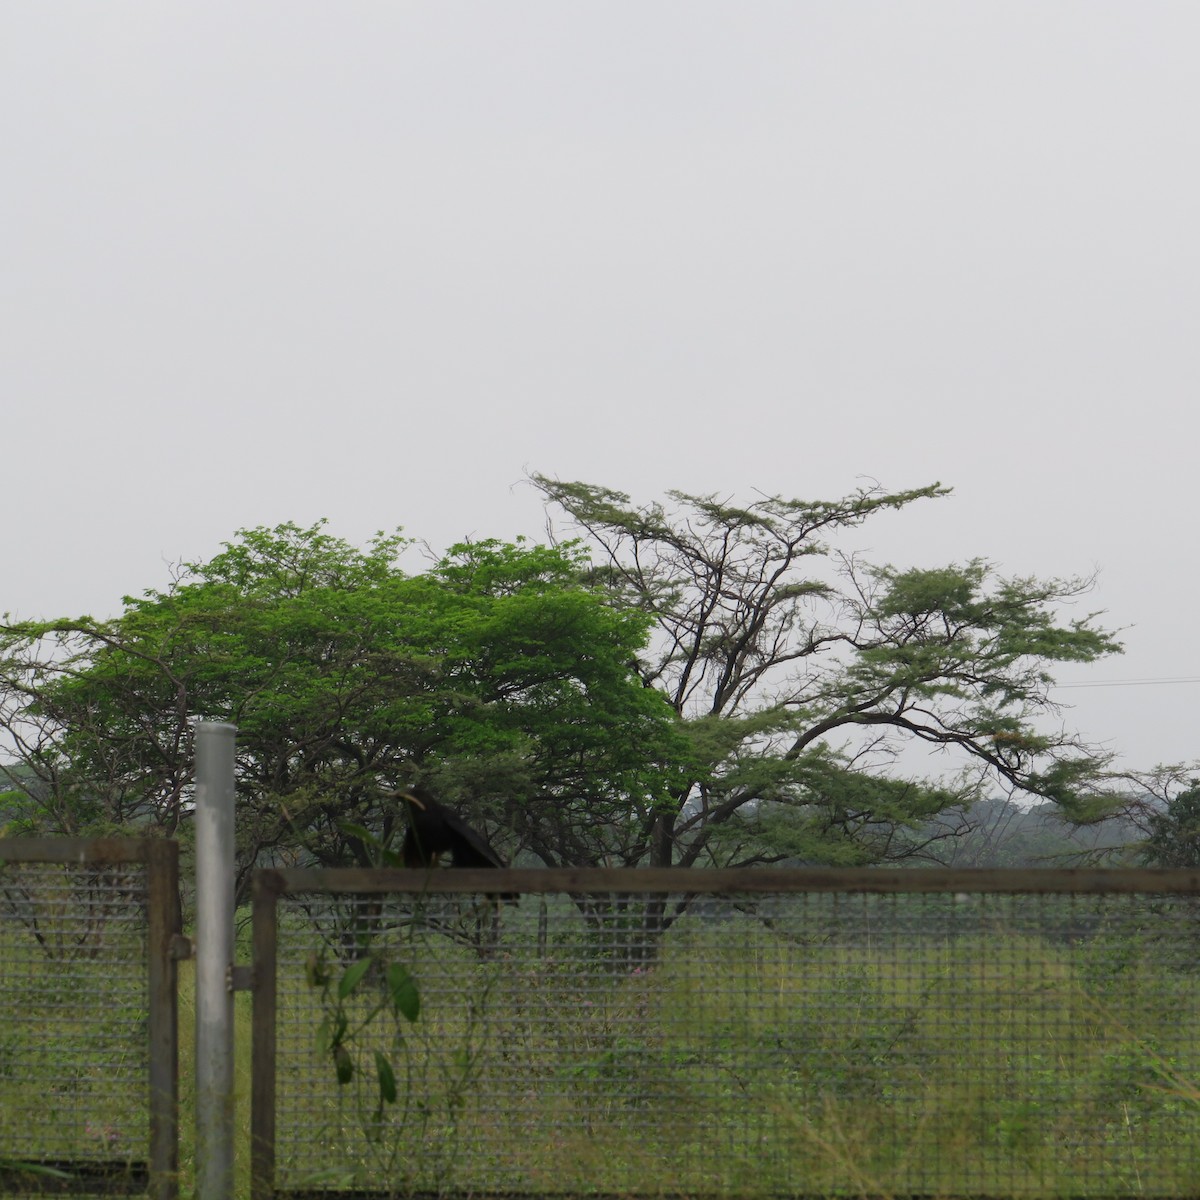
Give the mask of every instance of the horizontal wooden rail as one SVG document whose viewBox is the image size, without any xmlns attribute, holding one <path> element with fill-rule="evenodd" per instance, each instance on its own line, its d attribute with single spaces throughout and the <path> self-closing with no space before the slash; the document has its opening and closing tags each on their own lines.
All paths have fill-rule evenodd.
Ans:
<svg viewBox="0 0 1200 1200">
<path fill-rule="evenodd" d="M 0 862 L 36 862 L 82 864 L 121 864 L 147 862 L 151 856 L 150 846 L 164 839 L 121 838 L 117 837 L 92 839 L 49 837 L 21 837 L 17 838 L 0 838 Z"/>
<path fill-rule="evenodd" d="M 952 869 L 803 868 L 690 869 L 686 868 L 448 869 L 425 870 L 346 868 L 264 870 L 257 872 L 261 887 L 277 895 L 303 893 L 486 893 L 664 893 L 698 895 L 840 892 L 853 893 L 979 893 L 1024 894 L 1200 893 L 1200 871 L 1184 869 Z"/>
</svg>

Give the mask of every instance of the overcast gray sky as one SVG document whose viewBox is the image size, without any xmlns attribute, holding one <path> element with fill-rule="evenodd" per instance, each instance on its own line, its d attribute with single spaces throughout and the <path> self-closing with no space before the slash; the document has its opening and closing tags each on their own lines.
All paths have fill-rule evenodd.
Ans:
<svg viewBox="0 0 1200 1200">
<path fill-rule="evenodd" d="M 169 562 L 209 556 L 240 527 L 329 517 L 331 531 L 356 542 L 397 524 L 441 547 L 464 536 L 538 535 L 542 512 L 521 479 L 526 469 L 616 486 L 646 501 L 668 489 L 833 498 L 871 477 L 894 489 L 942 480 L 955 495 L 868 526 L 864 540 L 878 560 L 929 565 L 979 555 L 1016 574 L 1102 574 L 1089 603 L 1127 630 L 1125 657 L 1063 676 L 1076 682 L 1200 677 L 1194 532 L 1200 293 L 1200 4 L 1188 2 L 673 2 L 122 2 L 6 0 L 0 12 L 0 356 L 7 494 L 0 609 L 24 616 L 116 612 L 121 595 L 167 583 Z M 1074 723 L 1139 767 L 1200 757 L 1196 682 L 1064 689 Z"/>
</svg>

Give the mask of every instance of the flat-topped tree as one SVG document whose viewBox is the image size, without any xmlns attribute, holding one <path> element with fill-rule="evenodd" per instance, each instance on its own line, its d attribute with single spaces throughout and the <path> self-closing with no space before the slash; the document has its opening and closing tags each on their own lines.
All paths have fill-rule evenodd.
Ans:
<svg viewBox="0 0 1200 1200">
<path fill-rule="evenodd" d="M 998 784 L 1072 809 L 1089 790 L 1109 758 L 1062 725 L 1050 691 L 1056 664 L 1090 662 L 1121 649 L 1093 614 L 1064 620 L 1063 611 L 1090 589 L 1089 579 L 1005 578 L 984 560 L 913 570 L 871 565 L 835 546 L 835 539 L 880 513 L 948 494 L 940 484 L 894 493 L 870 486 L 833 501 L 804 501 L 764 495 L 743 506 L 712 497 L 670 492 L 667 503 L 638 504 L 610 488 L 534 475 L 532 481 L 594 550 L 593 582 L 652 621 L 651 643 L 637 661 L 643 682 L 665 696 L 689 736 L 693 759 L 689 775 L 642 819 L 643 860 L 656 865 L 780 861 L 856 863 L 920 853 L 919 843 L 893 834 Z M 932 781 L 899 769 L 896 758 L 911 743 L 945 751 L 956 759 L 962 774 L 939 771 Z"/>
</svg>

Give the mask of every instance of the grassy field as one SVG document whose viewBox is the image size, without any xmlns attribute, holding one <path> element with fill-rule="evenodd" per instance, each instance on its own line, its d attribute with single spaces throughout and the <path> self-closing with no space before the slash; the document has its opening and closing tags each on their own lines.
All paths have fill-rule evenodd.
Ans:
<svg viewBox="0 0 1200 1200">
<path fill-rule="evenodd" d="M 351 1081 L 340 1085 L 321 1025 L 334 1013 L 331 1000 L 304 978 L 308 950 L 320 944 L 298 926 L 281 959 L 278 1092 L 280 1182 L 477 1191 L 489 1186 L 536 1191 L 658 1195 L 810 1193 L 1050 1196 L 1200 1194 L 1200 987 L 1191 921 L 1170 920 L 1165 938 L 1154 935 L 1154 920 L 1087 927 L 1079 937 L 978 920 L 951 929 L 854 925 L 812 934 L 742 915 L 682 922 L 643 966 L 618 960 L 565 923 L 536 938 L 525 904 L 504 918 L 511 930 L 488 957 L 446 936 L 413 933 L 375 943 L 413 970 L 423 1007 L 416 1023 L 385 1010 L 346 1045 L 356 1067 Z M 62 1064 L 85 1031 L 70 1018 L 70 996 L 82 983 L 48 962 L 36 967 L 35 983 L 54 999 L 55 1037 L 36 1052 L 55 1089 L 32 1102 L 47 1114 L 103 1107 L 103 1072 L 74 1073 Z M 249 1191 L 250 998 L 236 996 L 236 1195 Z M 180 978 L 182 1192 L 194 1182 L 191 968 L 184 963 Z M 16 1093 L 33 1049 L 12 1043 L 12 1025 L 0 1024 L 0 1133 L 30 1119 L 28 1088 Z M 69 1126 L 88 1145 L 126 1128 L 134 1114 L 115 1111 Z M 370 975 L 342 1006 L 352 1028 L 387 995 Z M 381 1102 L 377 1051 L 395 1070 L 396 1100 Z"/>
<path fill-rule="evenodd" d="M 870 936 L 802 938 L 743 917 L 680 923 L 650 966 L 612 970 L 569 933 L 539 949 L 513 935 L 497 959 L 485 960 L 441 937 L 394 948 L 420 976 L 426 1007 L 418 1024 L 384 1020 L 356 1047 L 358 1070 L 350 1085 L 337 1086 L 331 1064 L 305 1036 L 281 1043 L 279 1118 L 287 1182 L 597 1191 L 662 1195 L 822 1192 L 844 1194 L 1187 1195 L 1200 1193 L 1200 978 L 1184 966 L 1188 947 L 1144 938 L 1137 927 L 1088 928 L 1086 938 L 1051 937 L 978 921 L 955 937 L 878 929 Z M 294 975 L 283 1002 L 295 1029 L 310 1030 L 322 1021 L 315 994 Z M 395 1062 L 404 1088 L 396 1105 L 380 1105 L 372 1059 L 377 1049 Z"/>
</svg>

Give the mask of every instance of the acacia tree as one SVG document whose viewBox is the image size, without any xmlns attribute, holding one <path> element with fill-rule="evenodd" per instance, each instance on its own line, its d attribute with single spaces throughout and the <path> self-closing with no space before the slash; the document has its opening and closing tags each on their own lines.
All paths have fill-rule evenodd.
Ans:
<svg viewBox="0 0 1200 1200">
<path fill-rule="evenodd" d="M 659 694 L 644 689 L 628 663 L 645 642 L 648 620 L 633 610 L 618 610 L 580 580 L 584 565 L 576 549 L 486 542 L 458 546 L 429 570 L 412 576 L 399 569 L 400 538 L 380 536 L 363 552 L 321 530 L 289 525 L 245 531 L 210 562 L 186 565 L 168 588 L 127 600 L 114 620 L 77 619 L 9 624 L 0 628 L 0 725 L 20 759 L 26 824 L 66 833 L 155 827 L 170 835 L 187 826 L 193 766 L 191 728 L 196 717 L 236 723 L 239 862 L 243 872 L 265 856 L 305 854 L 322 863 L 371 862 L 373 850 L 348 827 L 358 825 L 387 840 L 397 816 L 385 793 L 419 777 L 480 822 L 516 826 L 549 862 L 577 858 L 575 826 L 614 824 L 614 797 L 665 795 L 681 745 L 673 715 Z M 554 821 L 519 820 L 519 801 L 531 795 L 553 810 Z"/>
<path fill-rule="evenodd" d="M 871 486 L 832 502 L 763 497 L 743 507 L 712 497 L 669 492 L 670 504 L 633 505 L 627 495 L 598 486 L 534 475 L 531 481 L 597 552 L 592 577 L 619 605 L 650 618 L 654 635 L 636 663 L 645 686 L 664 695 L 690 739 L 691 765 L 668 795 L 633 808 L 622 858 L 656 865 L 799 860 L 854 864 L 919 852 L 919 844 L 896 833 L 950 807 L 970 802 L 990 780 L 1071 811 L 1081 809 L 1107 758 L 1061 725 L 1050 691 L 1055 664 L 1091 661 L 1121 649 L 1093 614 L 1063 622 L 1059 613 L 1089 589 L 1087 579 L 1003 578 L 984 560 L 927 569 L 876 568 L 832 547 L 829 540 L 880 513 L 947 494 L 939 484 L 892 494 Z M 957 755 L 963 771 L 949 783 L 899 774 L 895 761 L 904 746 L 916 743 Z"/>
</svg>

